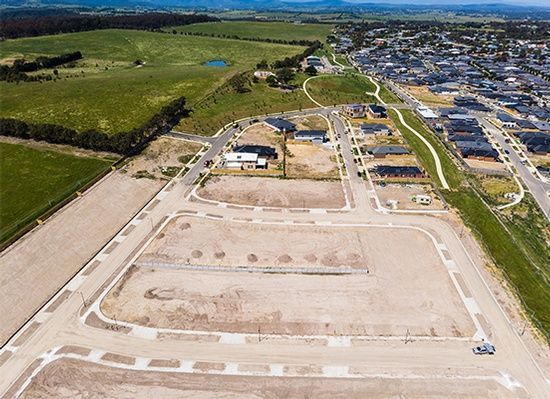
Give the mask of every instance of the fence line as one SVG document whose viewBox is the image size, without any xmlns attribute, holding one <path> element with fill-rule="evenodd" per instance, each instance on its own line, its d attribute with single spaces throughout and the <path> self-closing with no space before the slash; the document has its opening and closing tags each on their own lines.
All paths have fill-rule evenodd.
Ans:
<svg viewBox="0 0 550 399">
<path fill-rule="evenodd" d="M 300 266 L 296 267 L 246 266 L 233 266 L 198 265 L 175 263 L 170 263 L 150 261 L 139 261 L 134 263 L 136 266 L 154 268 L 158 268 L 179 270 L 202 271 L 225 272 L 263 273 L 272 274 L 295 274 L 318 275 L 344 275 L 369 274 L 368 268 L 358 269 L 347 267 L 306 267 Z"/>
</svg>

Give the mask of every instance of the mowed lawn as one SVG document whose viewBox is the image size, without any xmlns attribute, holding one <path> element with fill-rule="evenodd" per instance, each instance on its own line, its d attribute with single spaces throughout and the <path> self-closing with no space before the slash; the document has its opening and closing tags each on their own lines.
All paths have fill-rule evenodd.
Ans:
<svg viewBox="0 0 550 399">
<path fill-rule="evenodd" d="M 237 36 L 241 38 L 255 38 L 285 40 L 308 40 L 312 41 L 317 40 L 324 42 L 326 38 L 331 32 L 333 25 L 329 24 L 297 24 L 281 22 L 263 22 L 241 21 L 222 21 L 220 22 L 212 22 L 166 28 L 167 31 L 174 29 L 179 32 L 198 32 L 207 34 L 220 35 Z"/>
<path fill-rule="evenodd" d="M 28 60 L 40 55 L 57 55 L 79 50 L 83 53 L 84 59 L 78 62 L 75 68 L 58 68 L 61 80 L 46 82 L 30 82 L 17 84 L 0 82 L 2 97 L 1 117 L 11 117 L 37 123 L 56 123 L 81 131 L 88 129 L 100 129 L 112 134 L 136 127 L 145 122 L 164 105 L 177 97 L 185 96 L 190 106 L 220 85 L 229 77 L 238 72 L 252 69 L 262 59 L 272 62 L 302 52 L 305 47 L 266 43 L 128 30 L 101 30 L 96 31 L 9 40 L 0 43 L 0 60 L 23 56 Z M 204 66 L 205 61 L 222 59 L 229 63 L 228 67 Z M 132 63 L 136 60 L 144 61 L 145 65 L 137 67 Z"/>
<path fill-rule="evenodd" d="M 19 144 L 0 143 L 0 243 L 4 241 L 47 210 L 81 188 L 88 182 L 110 166 L 111 162 L 103 159 L 79 156 L 48 150 L 35 149 Z"/>
</svg>

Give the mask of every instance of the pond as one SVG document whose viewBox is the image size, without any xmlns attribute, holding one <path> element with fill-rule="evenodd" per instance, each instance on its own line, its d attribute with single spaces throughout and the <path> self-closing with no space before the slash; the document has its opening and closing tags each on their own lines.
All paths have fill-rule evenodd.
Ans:
<svg viewBox="0 0 550 399">
<path fill-rule="evenodd" d="M 223 60 L 209 60 L 211 61 L 207 61 L 204 65 L 209 66 L 219 67 L 223 67 L 228 66 L 227 62 Z"/>
</svg>

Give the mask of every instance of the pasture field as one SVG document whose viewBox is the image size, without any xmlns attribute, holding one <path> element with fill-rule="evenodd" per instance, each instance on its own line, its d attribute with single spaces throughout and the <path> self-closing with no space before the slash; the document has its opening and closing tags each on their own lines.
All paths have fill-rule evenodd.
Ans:
<svg viewBox="0 0 550 399">
<path fill-rule="evenodd" d="M 193 132 L 197 134 L 210 136 L 215 134 L 221 127 L 235 120 L 255 115 L 263 115 L 269 113 L 281 112 L 316 107 L 314 103 L 310 101 L 302 90 L 297 90 L 290 92 L 269 87 L 263 80 L 257 83 L 249 83 L 247 92 L 241 93 L 236 92 L 227 85 L 222 86 L 196 104 L 190 116 L 182 119 L 176 129 Z M 292 84 L 299 86 L 304 77 L 298 74 Z"/>
<path fill-rule="evenodd" d="M 333 25 L 327 24 L 298 24 L 282 22 L 261 22 L 239 21 L 223 21 L 221 22 L 215 22 L 201 23 L 170 28 L 165 29 L 168 31 L 174 29 L 179 32 L 206 33 L 204 34 L 235 36 L 242 38 L 253 39 L 259 38 L 260 39 L 293 40 L 308 40 L 312 41 L 317 40 L 323 42 L 332 31 Z"/>
<path fill-rule="evenodd" d="M 110 166 L 111 162 L 105 159 L 72 155 L 49 150 L 42 150 L 19 144 L 0 143 L 0 242 L 2 242 L 51 207 L 75 192 Z"/>
<path fill-rule="evenodd" d="M 204 37 L 177 35 L 128 30 L 100 30 L 87 32 L 11 40 L 0 43 L 0 61 L 20 57 L 31 59 L 40 55 L 56 55 L 80 50 L 85 57 L 72 68 L 58 67 L 60 79 L 48 82 L 0 83 L 2 98 L 1 117 L 12 117 L 35 123 L 55 123 L 78 130 L 99 129 L 112 134 L 140 126 L 164 105 L 177 97 L 185 96 L 190 107 L 236 73 L 252 69 L 262 58 L 270 62 L 300 53 L 305 47 Z M 202 65 L 208 60 L 222 59 L 230 64 L 226 67 L 215 67 Z M 133 65 L 135 60 L 141 60 L 144 64 L 140 66 Z"/>
</svg>

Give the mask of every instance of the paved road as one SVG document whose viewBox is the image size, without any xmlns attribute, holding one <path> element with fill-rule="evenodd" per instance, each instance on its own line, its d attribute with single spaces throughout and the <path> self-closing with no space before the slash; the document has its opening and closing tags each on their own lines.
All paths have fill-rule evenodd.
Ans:
<svg viewBox="0 0 550 399">
<path fill-rule="evenodd" d="M 478 117 L 478 120 L 483 127 L 494 137 L 503 149 L 509 151 L 507 155 L 515 168 L 517 172 L 516 172 L 525 184 L 546 216 L 546 217 L 550 219 L 550 198 L 548 194 L 550 191 L 550 184 L 542 181 L 532 170 L 533 169 L 521 163 L 522 159 L 512 147 L 511 143 L 506 143 L 506 138 L 501 130 L 497 128 L 486 119 L 487 115 L 483 117 Z"/>
<path fill-rule="evenodd" d="M 344 365 L 352 367 L 370 367 L 373 371 L 384 370 L 390 375 L 434 375 L 453 379 L 465 374 L 474 379 L 478 376 L 506 376 L 501 383 L 512 390 L 516 382 L 527 390 L 529 397 L 547 399 L 549 390 L 545 375 L 528 351 L 482 277 L 483 259 L 472 259 L 451 227 L 441 219 L 415 215 L 390 215 L 373 212 L 368 201 L 358 201 L 355 210 L 343 213 L 275 213 L 234 208 L 223 208 L 199 202 L 189 202 L 184 199 L 190 184 L 203 169 L 203 161 L 212 157 L 216 149 L 220 150 L 237 130 L 231 128 L 218 137 L 213 146 L 183 179 L 176 180 L 153 199 L 149 207 L 129 223 L 133 228 L 127 234 L 115 237 L 98 256 L 101 264 L 84 276 L 85 269 L 66 285 L 71 294 L 52 312 L 45 312 L 48 305 L 27 325 L 26 334 L 11 340 L 1 355 L 9 351 L 11 355 L 0 367 L 0 394 L 5 393 L 11 385 L 35 359 L 51 349 L 68 343 L 93 348 L 97 348 L 123 355 L 156 358 L 192 359 L 215 362 L 272 363 L 296 365 Z M 453 273 L 460 273 L 471 294 L 467 302 L 483 316 L 490 328 L 493 342 L 499 350 L 496 356 L 483 358 L 472 355 L 470 349 L 472 341 L 420 341 L 410 345 L 391 344 L 384 340 L 368 342 L 361 346 L 337 347 L 283 343 L 229 345 L 217 342 L 198 342 L 169 339 L 158 340 L 140 336 L 138 328 L 130 334 L 84 325 L 79 317 L 82 307 L 82 298 L 91 298 L 124 269 L 128 267 L 160 229 L 159 222 L 167 216 L 185 210 L 201 215 L 220 215 L 226 223 L 248 220 L 269 224 L 279 223 L 304 224 L 321 223 L 326 226 L 339 225 L 385 226 L 421 229 L 431 236 L 438 248 L 445 248 L 447 258 L 452 260 Z M 346 162 L 349 163 L 351 148 L 346 143 L 347 139 L 340 141 Z M 358 194 L 366 189 L 362 181 L 352 179 Z M 331 115 L 336 131 L 344 129 L 343 122 Z M 114 249 L 107 250 L 114 242 L 118 243 Z"/>
</svg>

